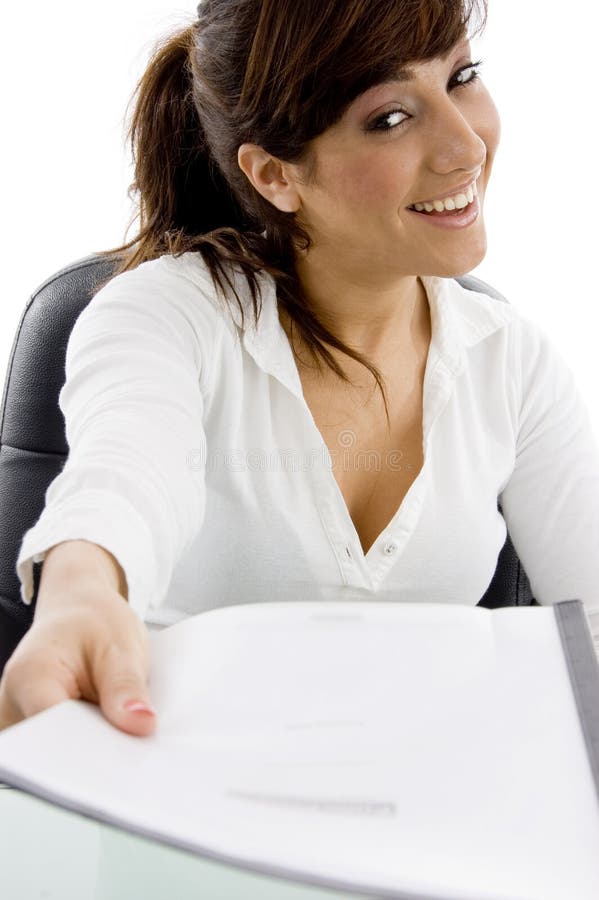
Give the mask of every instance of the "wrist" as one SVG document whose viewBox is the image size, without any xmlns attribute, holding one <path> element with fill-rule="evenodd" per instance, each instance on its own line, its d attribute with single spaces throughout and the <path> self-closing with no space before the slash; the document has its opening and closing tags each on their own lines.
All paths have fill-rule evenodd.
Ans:
<svg viewBox="0 0 599 900">
<path fill-rule="evenodd" d="M 74 589 L 78 592 L 86 588 L 96 589 L 103 586 L 111 592 L 118 592 L 126 601 L 128 596 L 126 579 L 123 570 L 113 555 L 106 549 L 92 542 L 77 539 L 63 542 L 55 545 L 46 551 L 41 571 L 37 604 L 44 603 L 45 598 L 71 594 Z"/>
</svg>

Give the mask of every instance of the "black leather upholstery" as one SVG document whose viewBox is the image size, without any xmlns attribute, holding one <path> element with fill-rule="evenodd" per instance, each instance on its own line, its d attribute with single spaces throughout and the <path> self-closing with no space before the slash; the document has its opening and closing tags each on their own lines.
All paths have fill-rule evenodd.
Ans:
<svg viewBox="0 0 599 900">
<path fill-rule="evenodd" d="M 102 281 L 110 280 L 118 259 L 92 255 L 75 262 L 56 273 L 35 291 L 24 309 L 13 344 L 6 377 L 0 420 L 0 673 L 6 660 L 31 623 L 41 566 L 34 565 L 35 597 L 31 607 L 20 602 L 20 585 L 16 573 L 16 561 L 23 535 L 38 519 L 44 506 L 46 490 L 65 465 L 68 452 L 63 417 L 58 405 L 58 395 L 64 383 L 66 347 L 73 324 Z M 478 604 L 490 608 L 508 605 L 528 605 L 534 602 L 528 580 L 509 537 L 498 559 L 497 569 L 488 589 Z M 480 279 L 468 275 L 457 279 L 466 288 L 489 294 L 501 302 L 507 302 L 504 297 Z"/>
<path fill-rule="evenodd" d="M 22 314 L 12 347 L 4 388 L 0 421 L 0 671 L 32 621 L 41 566 L 34 565 L 35 600 L 29 607 L 20 602 L 20 584 L 16 574 L 16 562 L 23 534 L 38 520 L 44 506 L 46 489 L 63 468 L 68 452 L 63 417 L 58 405 L 58 395 L 64 383 L 66 349 L 72 326 L 102 280 L 110 279 L 118 260 L 92 255 L 63 268 L 40 286 L 29 299 Z"/>
</svg>

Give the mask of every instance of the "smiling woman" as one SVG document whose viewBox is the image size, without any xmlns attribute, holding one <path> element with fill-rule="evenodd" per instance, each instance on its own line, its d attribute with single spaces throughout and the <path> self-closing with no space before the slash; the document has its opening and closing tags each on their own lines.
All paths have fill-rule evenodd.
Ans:
<svg viewBox="0 0 599 900">
<path fill-rule="evenodd" d="M 121 610 L 124 596 L 138 617 L 160 627 L 214 606 L 275 600 L 376 600 L 477 605 L 489 589 L 508 530 L 539 604 L 579 597 L 591 616 L 599 613 L 599 451 L 570 370 L 541 329 L 510 305 L 469 289 L 455 279 L 477 267 L 488 249 L 483 207 L 500 137 L 500 117 L 472 56 L 470 40 L 485 23 L 485 0 L 202 0 L 194 23 L 159 44 L 137 88 L 130 129 L 140 227 L 135 238 L 118 249 L 118 273 L 95 294 L 70 333 L 61 402 L 70 450 L 66 466 L 47 491 L 43 514 L 23 539 L 17 564 L 23 602 L 32 601 L 32 562 L 52 561 L 42 569 L 36 617 L 0 684 L 0 725 L 70 695 L 98 701 L 112 723 L 139 735 L 150 730 L 143 645 Z M 107 553 L 92 566 L 79 552 L 81 541 Z"/>
<path fill-rule="evenodd" d="M 500 135 L 499 116 L 482 80 L 463 76 L 471 66 L 469 41 L 461 40 L 436 59 L 410 64 L 357 96 L 334 123 L 310 142 L 311 173 L 307 180 L 301 164 L 279 163 L 259 145 L 243 143 L 238 154 L 239 165 L 259 193 L 281 210 L 295 213 L 311 236 L 310 250 L 297 253 L 294 264 L 310 309 L 350 346 L 367 348 L 371 359 L 384 349 L 384 335 L 408 336 L 415 299 L 419 293 L 418 275 L 456 276 L 472 270 L 486 254 L 486 238 L 482 206 Z M 400 109 L 405 117 L 400 125 L 382 131 L 380 121 L 395 116 Z M 367 330 L 353 322 L 366 307 L 373 321 Z M 441 201 L 449 197 L 449 212 Z M 411 209 L 418 202 L 424 212 Z"/>
<path fill-rule="evenodd" d="M 255 296 L 255 272 L 266 271 L 275 278 L 280 307 L 315 360 L 324 362 L 342 379 L 346 374 L 333 348 L 366 365 L 385 394 L 377 368 L 360 350 L 360 338 L 347 343 L 325 324 L 336 303 L 331 281 L 349 302 L 360 261 L 393 260 L 394 275 L 389 286 L 373 285 L 382 311 L 389 301 L 397 311 L 414 304 L 418 275 L 436 268 L 417 254 L 422 238 L 416 232 L 397 234 L 404 222 L 395 214 L 372 233 L 364 227 L 365 199 L 377 219 L 383 211 L 374 205 L 384 193 L 388 212 L 407 190 L 441 193 L 456 183 L 456 173 L 486 166 L 481 188 L 489 178 L 499 127 L 488 91 L 473 76 L 468 39 L 484 28 L 487 0 L 424 0 L 418 4 L 355 1 L 323 4 L 314 0 L 302 4 L 268 1 L 238 4 L 236 38 L 228 37 L 232 14 L 217 2 L 200 2 L 195 24 L 161 47 L 140 84 L 131 130 L 141 227 L 136 239 L 118 250 L 129 249 L 123 270 L 165 253 L 200 250 L 216 284 L 223 287 L 223 259 L 240 265 Z M 373 113 L 401 89 L 401 97 L 423 107 L 415 133 L 411 124 L 404 142 L 391 147 L 372 128 Z M 430 171 L 422 153 L 435 128 L 445 132 L 443 155 L 448 149 L 447 125 L 452 125 L 452 141 L 467 141 L 460 158 L 440 159 L 441 169 Z M 467 259 L 454 259 L 445 275 L 467 272 L 484 256 L 484 228 L 481 215 L 476 239 L 469 235 Z M 462 108 L 484 125 L 481 135 L 462 118 Z M 222 73 L 223 41 L 230 50 L 230 69 Z M 273 165 L 291 181 L 282 192 Z M 176 89 L 187 99 L 184 104 L 171 102 Z M 409 246 L 399 254 L 397 240 L 407 239 Z M 398 173 L 399 184 L 389 182 L 392 172 Z M 446 104 L 454 107 L 448 124 Z M 341 261 L 355 261 L 345 272 Z M 194 75 L 187 95 L 186 78 Z M 378 245 L 382 228 L 386 241 Z M 330 268 L 331 254 L 338 262 Z"/>
</svg>

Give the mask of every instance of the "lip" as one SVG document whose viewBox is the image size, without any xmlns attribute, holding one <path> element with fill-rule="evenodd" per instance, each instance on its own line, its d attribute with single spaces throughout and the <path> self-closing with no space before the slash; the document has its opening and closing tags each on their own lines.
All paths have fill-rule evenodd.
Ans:
<svg viewBox="0 0 599 900">
<path fill-rule="evenodd" d="M 480 205 L 478 196 L 475 196 L 472 203 L 465 207 L 464 210 L 456 215 L 444 216 L 437 216 L 410 209 L 408 211 L 424 220 L 428 220 L 428 224 L 438 227 L 449 229 L 457 229 L 466 228 L 478 220 L 480 215 Z"/>
<path fill-rule="evenodd" d="M 443 200 L 450 197 L 453 197 L 460 193 L 464 193 L 469 187 L 473 186 L 480 176 L 482 169 L 480 169 L 474 178 L 467 182 L 460 185 L 441 195 L 437 195 L 431 200 L 423 200 L 415 201 L 409 206 L 413 206 L 417 203 L 432 203 L 436 200 Z"/>
</svg>

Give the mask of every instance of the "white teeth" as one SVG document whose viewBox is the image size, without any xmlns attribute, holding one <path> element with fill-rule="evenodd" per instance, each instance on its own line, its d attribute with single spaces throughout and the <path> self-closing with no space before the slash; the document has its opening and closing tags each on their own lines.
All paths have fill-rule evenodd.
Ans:
<svg viewBox="0 0 599 900">
<path fill-rule="evenodd" d="M 477 196 L 477 190 L 476 181 L 467 190 L 453 197 L 447 198 L 443 200 L 435 200 L 431 202 L 417 203 L 412 207 L 418 211 L 434 212 L 433 211 L 441 212 L 445 210 L 452 211 L 456 209 L 462 209 L 473 202 L 474 197 Z"/>
</svg>

